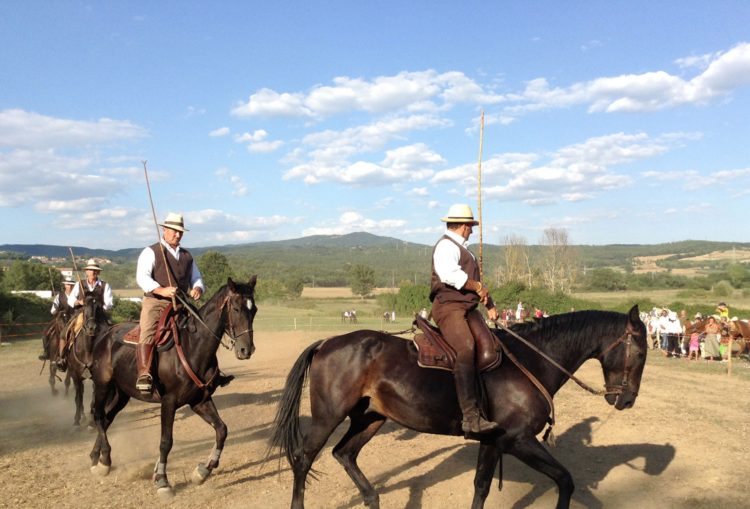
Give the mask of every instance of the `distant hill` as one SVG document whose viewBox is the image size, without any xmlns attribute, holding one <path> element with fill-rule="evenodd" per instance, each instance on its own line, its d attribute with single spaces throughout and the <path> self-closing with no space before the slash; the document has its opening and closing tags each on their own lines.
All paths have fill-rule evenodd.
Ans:
<svg viewBox="0 0 750 509">
<path fill-rule="evenodd" d="M 286 240 L 215 246 L 189 249 L 197 257 L 208 251 L 217 251 L 225 255 L 238 275 L 258 274 L 262 277 L 282 279 L 294 276 L 303 278 L 307 284 L 322 286 L 347 285 L 349 266 L 360 264 L 375 268 L 378 286 L 398 285 L 401 281 L 407 280 L 428 285 L 429 279 L 431 246 L 363 232 L 357 232 L 344 235 L 319 235 Z M 639 264 L 642 257 L 658 257 L 656 264 L 663 268 L 696 267 L 708 270 L 728 261 L 732 257 L 719 257 L 712 254 L 736 250 L 743 256 L 733 261 L 750 262 L 750 243 L 741 243 L 686 240 L 685 241 L 650 245 L 574 245 L 579 253 L 581 264 L 588 269 L 608 267 L 630 270 Z M 114 250 L 77 246 L 72 248 L 78 257 L 106 257 L 130 272 L 142 247 Z M 68 246 L 7 244 L 0 246 L 0 260 L 3 251 L 23 254 L 27 256 L 45 256 L 55 258 L 69 258 Z M 489 277 L 503 260 L 503 246 L 485 244 L 483 250 L 485 272 Z M 528 247 L 532 258 L 539 255 L 542 247 L 534 245 Z M 475 244 L 472 249 L 477 252 Z"/>
</svg>

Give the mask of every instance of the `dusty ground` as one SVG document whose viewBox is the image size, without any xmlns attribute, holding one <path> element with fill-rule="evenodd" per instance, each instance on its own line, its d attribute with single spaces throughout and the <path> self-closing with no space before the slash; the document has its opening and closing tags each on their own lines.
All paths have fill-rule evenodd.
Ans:
<svg viewBox="0 0 750 509">
<path fill-rule="evenodd" d="M 187 482 L 192 469 L 210 453 L 214 432 L 188 409 L 179 410 L 168 473 L 177 493 L 172 503 L 159 503 L 149 479 L 159 450 L 158 407 L 132 401 L 111 428 L 114 467 L 107 478 L 92 477 L 88 467 L 88 454 L 95 438 L 92 432 L 72 430 L 73 405 L 70 397 L 51 397 L 45 376 L 39 376 L 36 341 L 0 348 L 0 364 L 3 382 L 0 394 L 0 507 L 146 507 L 163 505 L 184 508 L 288 508 L 291 478 L 285 463 L 277 474 L 278 459 L 263 463 L 270 426 L 286 373 L 304 346 L 321 335 L 298 333 L 257 333 L 257 353 L 250 361 L 238 361 L 222 350 L 220 359 L 225 369 L 239 377 L 230 386 L 219 390 L 214 399 L 231 431 L 220 468 L 202 487 Z M 552 452 L 572 473 L 577 486 L 572 506 L 578 508 L 750 508 L 750 484 L 748 480 L 748 417 L 750 402 L 748 377 L 725 377 L 718 364 L 707 372 L 696 364 L 650 356 L 638 400 L 634 409 L 618 412 L 570 382 L 556 395 L 558 447 Z M 458 438 L 422 435 L 389 424 L 362 452 L 360 464 L 380 493 L 382 508 L 469 508 L 477 444 Z M 486 507 L 553 507 L 557 496 L 553 483 L 512 459 L 506 458 L 504 491 L 492 490 Z M 307 508 L 346 508 L 362 506 L 357 490 L 330 454 L 331 442 L 315 464 L 321 475 L 307 490 Z M 589 362 L 579 372 L 583 379 L 598 385 L 602 376 L 597 364 Z M 747 363 L 735 369 L 748 370 Z"/>
</svg>

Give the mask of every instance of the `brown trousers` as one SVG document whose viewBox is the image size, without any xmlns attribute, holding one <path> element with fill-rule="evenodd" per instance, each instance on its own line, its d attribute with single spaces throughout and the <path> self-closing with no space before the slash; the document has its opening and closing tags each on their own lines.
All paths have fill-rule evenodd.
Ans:
<svg viewBox="0 0 750 509">
<path fill-rule="evenodd" d="M 474 408 L 478 408 L 475 385 L 476 381 L 475 342 L 472 330 L 478 331 L 488 329 L 481 314 L 477 309 L 477 305 L 456 302 L 440 303 L 436 298 L 432 307 L 432 315 L 439 327 L 443 336 L 456 352 L 456 360 L 454 368 L 454 377 L 460 408 L 465 413 Z"/>
<path fill-rule="evenodd" d="M 155 340 L 155 336 L 158 322 L 162 312 L 171 302 L 169 299 L 160 299 L 144 296 L 142 304 L 142 308 L 140 316 L 140 331 L 139 344 L 153 344 Z"/>
</svg>

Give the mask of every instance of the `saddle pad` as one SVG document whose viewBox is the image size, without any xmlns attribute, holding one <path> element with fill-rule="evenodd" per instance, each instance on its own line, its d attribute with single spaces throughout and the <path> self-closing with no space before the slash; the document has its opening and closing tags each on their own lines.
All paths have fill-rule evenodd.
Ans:
<svg viewBox="0 0 750 509">
<path fill-rule="evenodd" d="M 453 372 L 453 364 L 444 349 L 437 345 L 434 340 L 421 333 L 418 333 L 414 336 L 413 341 L 418 351 L 418 366 L 425 368 L 441 369 Z"/>
</svg>

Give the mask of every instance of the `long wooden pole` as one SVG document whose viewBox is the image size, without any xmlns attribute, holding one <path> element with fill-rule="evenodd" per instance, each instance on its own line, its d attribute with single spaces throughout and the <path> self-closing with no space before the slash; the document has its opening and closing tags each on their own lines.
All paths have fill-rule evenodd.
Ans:
<svg viewBox="0 0 750 509">
<path fill-rule="evenodd" d="M 477 192 L 478 208 L 479 234 L 479 253 L 478 260 L 480 276 L 480 282 L 483 281 L 483 232 L 482 209 L 482 194 L 481 190 L 482 178 L 481 166 L 482 162 L 483 142 L 484 118 L 484 113 L 482 109 L 480 121 L 480 139 L 478 161 L 478 188 Z"/>
<path fill-rule="evenodd" d="M 155 226 L 157 237 L 157 244 L 159 245 L 167 275 L 169 286 L 175 286 L 172 282 L 168 263 L 167 262 L 165 250 L 161 243 L 161 238 L 158 226 L 158 222 L 152 197 L 147 167 L 147 161 L 143 160 L 142 162 L 144 170 L 144 174 L 147 187 L 148 195 L 153 219 Z M 173 308 L 176 309 L 176 300 L 174 296 L 172 298 Z"/>
</svg>

